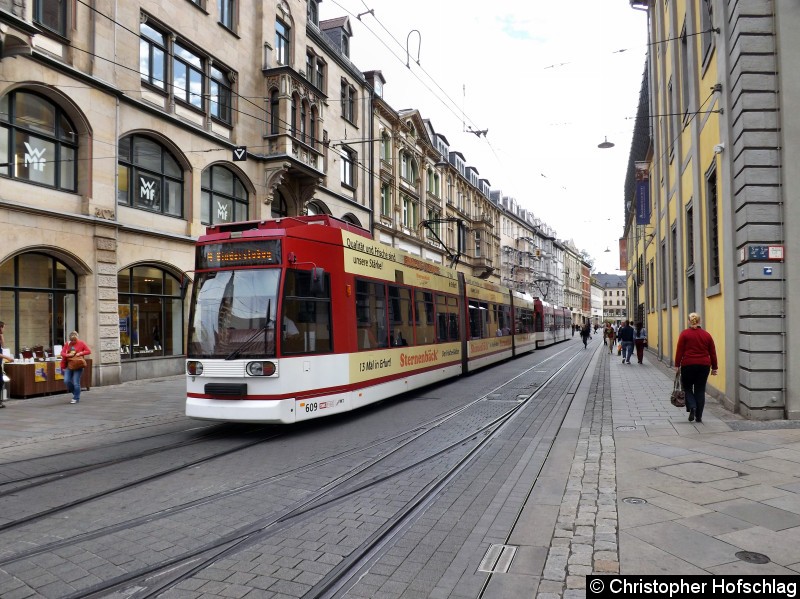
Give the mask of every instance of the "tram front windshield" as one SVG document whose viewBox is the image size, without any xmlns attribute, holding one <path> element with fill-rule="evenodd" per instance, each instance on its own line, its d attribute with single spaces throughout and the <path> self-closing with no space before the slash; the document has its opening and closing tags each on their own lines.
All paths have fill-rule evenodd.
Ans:
<svg viewBox="0 0 800 599">
<path fill-rule="evenodd" d="M 249 269 L 211 272 L 198 275 L 193 296 L 188 344 L 188 358 L 255 358 L 275 356 L 275 318 L 281 269 Z"/>
</svg>

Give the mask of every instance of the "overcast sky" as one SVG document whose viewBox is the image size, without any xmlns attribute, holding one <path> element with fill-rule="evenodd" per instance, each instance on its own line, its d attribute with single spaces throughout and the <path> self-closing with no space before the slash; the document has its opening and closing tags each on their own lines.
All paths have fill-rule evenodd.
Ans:
<svg viewBox="0 0 800 599">
<path fill-rule="evenodd" d="M 394 109 L 417 108 L 465 159 L 496 189 L 501 190 L 556 230 L 558 238 L 573 241 L 595 259 L 595 272 L 617 272 L 619 264 L 618 241 L 623 232 L 623 199 L 624 181 L 646 52 L 647 36 L 646 13 L 632 9 L 627 0 L 576 0 L 553 2 L 538 0 L 323 0 L 320 5 L 321 20 L 348 15 L 353 29 L 350 58 L 361 71 L 381 70 L 387 81 L 383 96 Z M 616 147 L 604 150 L 596 146 L 607 137 Z M 489 129 L 484 138 L 468 131 Z M 373 9 L 358 20 L 355 15 Z"/>
</svg>

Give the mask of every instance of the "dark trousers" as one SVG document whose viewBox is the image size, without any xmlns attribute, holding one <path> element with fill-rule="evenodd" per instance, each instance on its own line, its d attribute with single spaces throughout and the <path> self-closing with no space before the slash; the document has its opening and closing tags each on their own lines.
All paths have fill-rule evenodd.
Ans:
<svg viewBox="0 0 800 599">
<path fill-rule="evenodd" d="M 681 384 L 685 394 L 687 412 L 694 408 L 697 419 L 702 419 L 702 416 L 705 404 L 705 391 L 707 380 L 711 370 L 710 366 L 695 365 L 681 366 Z"/>
<path fill-rule="evenodd" d="M 638 363 L 643 363 L 644 347 L 645 339 L 635 339 L 635 345 Z"/>
</svg>

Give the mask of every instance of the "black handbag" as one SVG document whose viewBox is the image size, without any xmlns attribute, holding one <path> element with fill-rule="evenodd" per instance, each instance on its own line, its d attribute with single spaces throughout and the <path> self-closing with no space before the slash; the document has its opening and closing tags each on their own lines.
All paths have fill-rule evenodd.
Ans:
<svg viewBox="0 0 800 599">
<path fill-rule="evenodd" d="M 675 375 L 674 383 L 672 392 L 670 396 L 670 401 L 672 405 L 681 408 L 685 407 L 685 393 L 682 388 L 680 378 L 680 372 L 678 371 Z"/>
</svg>

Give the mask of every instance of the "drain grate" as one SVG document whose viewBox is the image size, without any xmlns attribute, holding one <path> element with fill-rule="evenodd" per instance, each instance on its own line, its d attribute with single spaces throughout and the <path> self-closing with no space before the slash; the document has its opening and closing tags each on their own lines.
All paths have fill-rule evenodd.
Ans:
<svg viewBox="0 0 800 599">
<path fill-rule="evenodd" d="M 478 569 L 479 572 L 492 573 L 507 573 L 516 552 L 517 548 L 516 546 L 497 544 L 491 544 Z"/>
<path fill-rule="evenodd" d="M 736 552 L 735 556 L 742 561 L 749 563 L 756 564 L 765 564 L 771 561 L 769 557 L 763 554 L 755 552 L 746 551 Z"/>
<path fill-rule="evenodd" d="M 628 504 L 637 505 L 647 504 L 648 502 L 644 499 L 636 497 L 627 497 L 622 499 L 622 503 L 623 502 Z"/>
<path fill-rule="evenodd" d="M 617 429 L 615 430 L 624 431 L 632 431 L 637 430 L 637 426 L 619 426 L 615 428 Z"/>
</svg>

